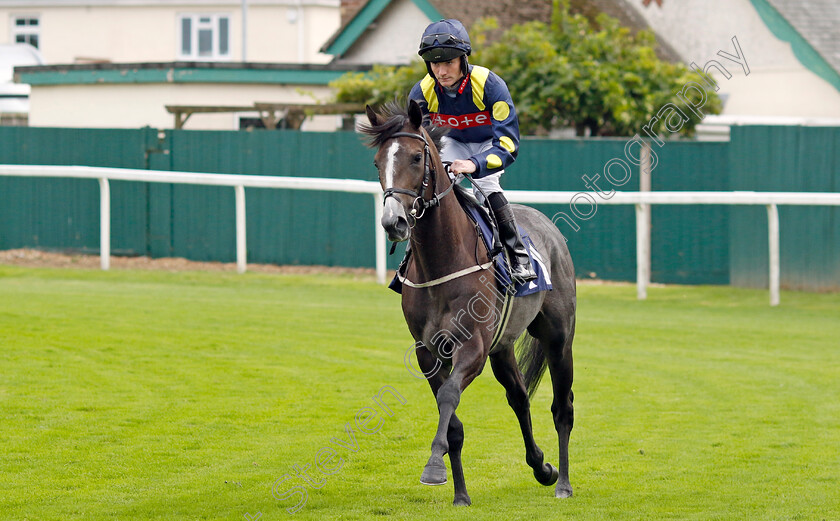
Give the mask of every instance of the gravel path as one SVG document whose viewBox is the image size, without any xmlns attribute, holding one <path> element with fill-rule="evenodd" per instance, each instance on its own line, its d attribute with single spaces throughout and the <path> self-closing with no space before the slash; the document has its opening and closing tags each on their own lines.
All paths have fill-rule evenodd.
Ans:
<svg viewBox="0 0 840 521">
<path fill-rule="evenodd" d="M 31 249 L 0 250 L 0 264 L 33 267 L 68 268 L 100 269 L 100 259 L 99 255 L 57 253 Z M 191 261 L 183 258 L 160 258 L 111 256 L 111 269 L 182 271 L 236 271 L 236 264 L 232 263 Z M 293 274 L 313 274 L 324 273 L 353 275 L 361 278 L 368 277 L 375 277 L 375 270 L 367 268 L 354 268 L 315 266 L 283 266 L 264 264 L 248 264 L 248 271 L 264 273 Z"/>
</svg>

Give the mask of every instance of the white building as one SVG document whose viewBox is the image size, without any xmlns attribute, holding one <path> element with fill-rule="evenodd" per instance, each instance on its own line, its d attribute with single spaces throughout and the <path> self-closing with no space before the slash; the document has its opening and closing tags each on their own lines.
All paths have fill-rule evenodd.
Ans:
<svg viewBox="0 0 840 521">
<path fill-rule="evenodd" d="M 326 63 L 331 57 L 319 53 L 319 48 L 339 26 L 340 0 L 0 0 L 0 43 L 29 43 L 40 50 L 48 64 L 201 61 L 297 63 Z"/>
<path fill-rule="evenodd" d="M 327 83 L 349 68 L 327 65 L 331 58 L 318 49 L 340 25 L 340 0 L 0 0 L 0 43 L 26 42 L 38 48 L 46 62 L 44 67 L 18 69 L 18 82 L 31 84 L 29 124 L 33 126 L 82 127 L 174 127 L 174 118 L 164 106 L 251 107 L 257 102 L 313 104 L 330 98 Z M 241 111 L 194 115 L 184 128 L 237 129 L 241 118 L 257 118 L 258 111 Z M 313 128 L 335 128 L 338 116 L 317 116 L 304 123 Z"/>
<path fill-rule="evenodd" d="M 532 19 L 549 21 L 551 1 L 543 0 L 247 0 L 0 0 L 0 43 L 30 43 L 40 50 L 48 67 L 19 69 L 18 81 L 31 84 L 29 124 L 36 126 L 173 127 L 176 121 L 165 105 L 241 108 L 260 102 L 318 104 L 331 96 L 327 83 L 347 70 L 362 70 L 373 63 L 405 63 L 415 58 L 419 34 L 429 21 L 456 16 L 468 25 L 485 14 L 500 18 L 501 28 Z M 703 67 L 715 60 L 727 68 L 726 75 L 717 67 L 708 68 L 719 86 L 724 105 L 722 116 L 706 118 L 726 125 L 738 121 L 793 122 L 840 119 L 840 2 L 833 0 L 590 0 L 585 6 L 618 17 L 625 26 L 653 29 L 670 59 Z M 258 118 L 256 110 L 192 115 L 184 128 L 238 129 L 242 118 Z M 304 122 L 307 129 L 335 128 L 338 116 L 316 116 Z M 734 54 L 733 35 L 738 38 L 748 69 L 721 57 L 719 51 Z"/>
<path fill-rule="evenodd" d="M 719 93 L 724 101 L 724 109 L 721 115 L 708 117 L 706 123 L 726 125 L 733 123 L 797 124 L 810 123 L 837 124 L 840 113 L 840 3 L 836 0 L 661 0 L 661 6 L 651 2 L 646 9 L 640 3 L 630 2 L 648 25 L 678 53 L 685 64 L 695 63 L 701 67 L 713 60 L 724 66 L 729 78 L 714 64 L 708 69 L 720 87 Z M 734 56 L 733 36 L 737 37 L 748 71 L 719 52 Z"/>
</svg>

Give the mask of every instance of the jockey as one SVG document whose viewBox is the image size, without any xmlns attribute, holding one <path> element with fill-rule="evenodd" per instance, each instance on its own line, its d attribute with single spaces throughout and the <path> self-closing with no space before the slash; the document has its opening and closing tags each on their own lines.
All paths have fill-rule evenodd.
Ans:
<svg viewBox="0 0 840 521">
<path fill-rule="evenodd" d="M 520 282 L 537 278 L 519 235 L 513 213 L 500 185 L 500 178 L 505 168 L 513 163 L 518 152 L 519 138 L 518 117 L 506 84 L 499 76 L 486 68 L 469 64 L 467 58 L 472 53 L 468 34 L 461 22 L 452 18 L 431 23 L 423 33 L 418 53 L 426 63 L 428 74 L 411 89 L 409 97 L 418 101 L 424 113 L 428 114 L 432 125 L 451 128 L 443 140 L 441 159 L 450 163 L 450 175 L 469 174 L 472 181 L 485 195 L 497 222 L 501 239 L 507 250 L 511 266 L 511 275 Z M 481 201 L 482 195 L 475 193 Z"/>
</svg>

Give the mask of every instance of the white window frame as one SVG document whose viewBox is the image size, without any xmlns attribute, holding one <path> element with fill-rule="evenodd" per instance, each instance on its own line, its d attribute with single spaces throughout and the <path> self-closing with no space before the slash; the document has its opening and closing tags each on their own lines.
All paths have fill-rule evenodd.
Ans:
<svg viewBox="0 0 840 521">
<path fill-rule="evenodd" d="M 179 60 L 202 61 L 223 61 L 232 59 L 232 51 L 231 47 L 232 41 L 231 33 L 232 27 L 232 16 L 228 13 L 180 13 L 177 17 L 177 49 L 176 54 Z M 206 56 L 199 56 L 199 30 L 209 28 L 212 33 L 211 54 Z M 227 42 L 227 53 L 220 52 L 220 23 L 221 19 L 226 19 L 228 27 Z M 183 19 L 190 19 L 190 53 L 185 53 L 183 49 Z M 200 20 L 209 19 L 206 23 Z"/>
<path fill-rule="evenodd" d="M 41 34 L 41 18 L 40 14 L 28 13 L 16 13 L 11 15 L 10 20 L 11 29 L 10 30 L 10 43 L 15 44 L 22 43 L 17 41 L 17 37 L 21 35 L 28 37 L 24 43 L 29 43 L 31 46 L 31 36 L 36 36 L 37 44 L 32 47 L 40 48 L 42 43 Z M 18 26 L 16 22 L 20 19 L 32 19 L 37 20 L 38 24 L 35 26 L 30 25 Z"/>
</svg>

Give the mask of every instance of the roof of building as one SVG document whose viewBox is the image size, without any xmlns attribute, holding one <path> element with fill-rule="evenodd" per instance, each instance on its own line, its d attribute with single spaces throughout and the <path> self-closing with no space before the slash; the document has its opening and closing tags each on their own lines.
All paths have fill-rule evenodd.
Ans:
<svg viewBox="0 0 840 521">
<path fill-rule="evenodd" d="M 778 38 L 789 43 L 796 58 L 806 67 L 840 91 L 840 39 L 837 28 L 840 27 L 840 4 L 835 0 L 750 0 L 767 27 Z"/>
<path fill-rule="evenodd" d="M 370 66 L 350 65 L 334 63 L 324 65 L 316 64 L 296 64 L 220 62 L 159 62 L 155 63 L 104 63 L 15 67 L 15 76 L 17 81 L 35 86 L 40 85 L 139 83 L 222 83 L 245 84 L 249 83 L 325 85 L 349 71 L 368 71 Z"/>
<path fill-rule="evenodd" d="M 641 6 L 636 6 L 632 0 L 617 1 L 613 0 L 588 0 L 577 2 L 572 5 L 573 10 L 578 10 L 592 19 L 600 12 L 617 19 L 622 26 L 629 28 L 635 33 L 641 30 L 651 30 L 656 36 L 657 44 L 655 49 L 658 57 L 663 60 L 671 62 L 682 62 L 683 58 L 669 43 L 652 29 L 637 10 Z"/>
<path fill-rule="evenodd" d="M 333 55 L 337 58 L 341 56 L 362 36 L 391 2 L 393 0 L 368 0 L 354 12 L 347 12 L 341 26 L 327 41 L 321 48 L 321 52 Z M 410 0 L 430 19 L 436 20 L 444 17 L 428 0 Z"/>
<path fill-rule="evenodd" d="M 840 4 L 835 0 L 766 0 L 814 49 L 834 70 L 840 72 Z"/>
</svg>

